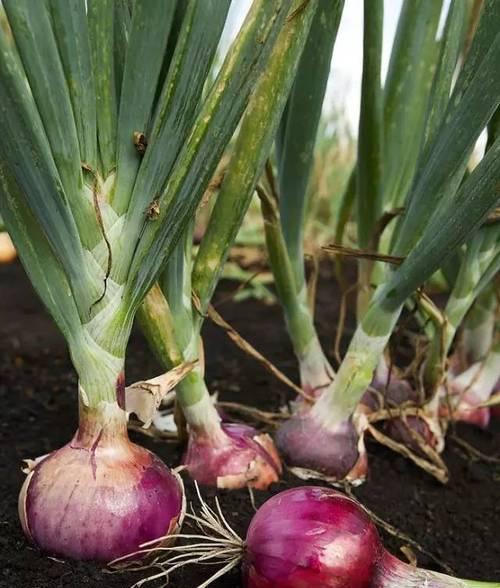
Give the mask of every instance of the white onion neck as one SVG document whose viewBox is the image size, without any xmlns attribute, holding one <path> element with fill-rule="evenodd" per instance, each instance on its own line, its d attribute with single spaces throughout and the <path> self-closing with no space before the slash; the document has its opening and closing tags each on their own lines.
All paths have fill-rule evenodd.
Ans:
<svg viewBox="0 0 500 588">
<path fill-rule="evenodd" d="M 452 381 L 453 387 L 460 391 L 466 391 L 473 394 L 479 401 L 486 401 L 489 397 L 494 389 L 496 384 L 500 377 L 500 350 L 496 345 L 490 352 L 483 362 L 477 362 L 463 372 Z"/>
<path fill-rule="evenodd" d="M 303 353 L 299 357 L 300 376 L 302 389 L 307 393 L 314 396 L 331 383 L 335 375 L 335 373 L 330 363 L 324 353 L 318 338 L 314 336 Z"/>
<path fill-rule="evenodd" d="M 225 436 L 221 428 L 221 419 L 207 390 L 200 399 L 192 405 L 183 407 L 183 412 L 190 431 L 197 435 L 210 437 L 214 439 L 221 439 Z"/>
<path fill-rule="evenodd" d="M 378 567 L 375 580 L 372 584 L 373 588 L 479 588 L 483 587 L 500 588 L 500 583 L 477 582 L 456 578 L 432 571 L 421 569 L 402 562 L 387 552 L 384 553 Z"/>
<path fill-rule="evenodd" d="M 127 417 L 126 412 L 119 407 L 118 404 L 101 401 L 97 407 L 89 407 L 80 401 L 79 412 L 79 426 L 74 438 L 73 443 L 80 447 L 92 447 L 98 444 L 103 445 L 120 442 L 120 440 L 124 440 L 128 442 L 127 425 Z"/>
</svg>

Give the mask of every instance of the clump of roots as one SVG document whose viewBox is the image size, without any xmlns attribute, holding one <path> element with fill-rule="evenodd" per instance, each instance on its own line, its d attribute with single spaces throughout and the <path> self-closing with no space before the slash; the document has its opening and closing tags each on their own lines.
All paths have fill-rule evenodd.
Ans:
<svg viewBox="0 0 500 588">
<path fill-rule="evenodd" d="M 143 544 L 140 550 L 113 561 L 109 564 L 112 569 L 117 570 L 139 571 L 148 570 L 160 570 L 134 583 L 133 588 L 139 588 L 148 583 L 164 579 L 164 586 L 168 585 L 169 577 L 175 570 L 193 564 L 218 566 L 218 570 L 205 581 L 195 588 L 205 588 L 224 575 L 239 565 L 244 553 L 245 543 L 229 524 L 222 511 L 219 500 L 215 496 L 215 510 L 208 506 L 202 497 L 197 483 L 195 482 L 196 491 L 200 504 L 200 513 L 196 514 L 192 504 L 189 511 L 185 516 L 199 532 L 191 534 L 181 533 L 167 537 L 171 541 L 177 539 L 183 540 L 183 544 L 163 547 L 158 545 L 159 539 Z M 149 556 L 150 560 L 146 564 L 133 560 L 135 556 L 145 557 Z"/>
</svg>

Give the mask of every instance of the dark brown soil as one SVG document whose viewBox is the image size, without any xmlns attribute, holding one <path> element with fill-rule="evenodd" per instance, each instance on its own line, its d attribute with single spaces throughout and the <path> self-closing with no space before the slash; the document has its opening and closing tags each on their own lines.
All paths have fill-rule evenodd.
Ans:
<svg viewBox="0 0 500 588">
<path fill-rule="evenodd" d="M 128 587 L 138 578 L 129 574 L 108 575 L 92 564 L 60 561 L 46 557 L 25 541 L 17 519 L 17 496 L 24 477 L 20 470 L 22 459 L 44 454 L 66 443 L 76 427 L 76 378 L 69 361 L 64 342 L 36 298 L 20 266 L 14 265 L 0 267 L 0 587 L 16 588 L 103 587 Z M 449 441 L 444 457 L 451 471 L 451 482 L 444 487 L 402 458 L 373 443 L 369 443 L 370 479 L 365 485 L 355 490 L 355 494 L 368 508 L 412 538 L 459 576 L 500 581 L 500 541 L 498 535 L 500 519 L 500 463 L 470 460 L 455 442 Z M 220 391 L 222 398 L 275 410 L 290 393 L 251 359 L 235 348 L 216 327 L 208 324 L 205 334 L 208 364 L 207 375 L 212 391 Z M 218 307 L 223 316 L 288 375 L 296 377 L 294 361 L 278 308 L 249 300 L 238 304 L 227 302 Z M 318 299 L 318 325 L 327 349 L 331 348 L 336 325 L 338 297 L 332 277 L 323 272 Z M 132 381 L 156 374 L 159 370 L 140 335 L 134 333 L 128 354 L 127 380 Z M 248 492 L 220 492 L 224 510 L 231 524 L 243 535 L 253 512 Z M 500 423 L 495 422 L 487 432 L 459 426 L 458 435 L 487 455 L 498 455 L 500 447 Z M 161 443 L 133 433 L 134 440 L 151 448 L 170 465 L 178 465 L 181 450 L 174 444 Z M 194 588 L 209 576 L 210 570 L 202 568 L 182 571 L 171 578 L 171 587 Z M 270 492 L 256 494 L 257 506 L 271 494 L 302 482 L 287 474 Z M 404 559 L 400 549 L 406 542 L 382 532 L 386 547 Z M 234 572 L 213 585 L 220 588 L 240 587 L 238 572 Z M 415 550 L 419 565 L 441 569 L 434 559 Z M 187 482 L 188 498 L 193 499 L 193 486 Z M 224 284 L 224 296 L 234 285 Z"/>
</svg>

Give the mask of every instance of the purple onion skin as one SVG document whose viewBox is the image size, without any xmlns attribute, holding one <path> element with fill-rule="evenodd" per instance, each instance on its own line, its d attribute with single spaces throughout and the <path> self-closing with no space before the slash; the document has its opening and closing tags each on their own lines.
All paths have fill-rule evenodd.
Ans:
<svg viewBox="0 0 500 588">
<path fill-rule="evenodd" d="M 366 390 L 360 402 L 365 409 L 366 414 L 385 407 L 380 403 L 379 396 L 376 391 L 383 395 L 384 403 L 390 407 L 399 406 L 407 402 L 412 402 L 416 404 L 420 404 L 421 400 L 417 391 L 405 380 L 391 374 L 390 378 L 382 378 L 375 376 L 372 381 L 370 388 Z"/>
<path fill-rule="evenodd" d="M 339 492 L 329 488 L 311 487 L 299 487 L 281 493 L 271 498 L 258 511 L 251 522 L 246 539 L 245 562 L 243 568 L 244 586 L 250 588 L 379 588 L 376 571 L 378 565 L 385 553 L 374 525 L 357 503 Z"/>
<path fill-rule="evenodd" d="M 38 463 L 26 479 L 20 494 L 19 509 L 24 532 L 32 542 L 49 554 L 80 560 L 93 560 L 106 562 L 138 550 L 141 544 L 164 536 L 175 530 L 183 515 L 183 488 L 179 478 L 168 469 L 154 454 L 130 442 L 124 430 L 117 435 L 104 434 L 89 435 L 81 428 L 70 443 L 55 451 Z"/>
<path fill-rule="evenodd" d="M 422 569 L 403 563 L 384 549 L 375 526 L 363 509 L 356 501 L 331 488 L 309 486 L 291 489 L 276 495 L 267 501 L 255 514 L 248 530 L 244 547 L 242 575 L 245 588 L 462 588 L 469 586 L 500 587 L 500 583 L 470 582 Z"/>
<path fill-rule="evenodd" d="M 190 433 L 188 445 L 183 461 L 193 479 L 204 485 L 232 489 L 242 488 L 247 486 L 257 489 L 265 489 L 272 483 L 278 481 L 282 470 L 279 456 L 272 440 L 268 435 L 259 433 L 252 427 L 241 424 L 223 423 L 216 433 L 211 435 L 194 432 Z"/>
<path fill-rule="evenodd" d="M 391 374 L 390 378 L 385 378 L 374 377 L 371 387 L 383 395 L 383 405 L 373 390 L 367 390 L 361 399 L 361 407 L 364 413 L 368 414 L 387 407 L 393 408 L 400 407 L 405 404 L 416 406 L 422 406 L 422 400 L 417 390 L 412 387 L 408 381 Z M 396 441 L 403 444 L 419 455 L 426 456 L 412 433 L 417 434 L 430 448 L 437 449 L 440 445 L 442 439 L 438 439 L 426 420 L 416 416 L 407 416 L 405 420 L 398 418 L 393 418 L 385 422 L 384 431 L 387 435 Z"/>
<path fill-rule="evenodd" d="M 386 421 L 384 429 L 387 435 L 396 441 L 403 444 L 417 454 L 425 458 L 425 454 L 415 436 L 418 436 L 424 444 L 436 450 L 439 445 L 438 440 L 427 423 L 423 419 L 416 416 L 407 416 L 405 420 L 398 418 L 394 418 Z"/>
<path fill-rule="evenodd" d="M 315 471 L 329 478 L 340 480 L 348 478 L 359 479 L 366 477 L 367 467 L 366 453 L 360 455 L 358 447 L 359 436 L 351 420 L 339 424 L 334 430 L 328 429 L 319 422 L 310 410 L 307 412 L 297 413 L 280 426 L 275 437 L 277 446 L 286 463 L 291 466 Z"/>
</svg>

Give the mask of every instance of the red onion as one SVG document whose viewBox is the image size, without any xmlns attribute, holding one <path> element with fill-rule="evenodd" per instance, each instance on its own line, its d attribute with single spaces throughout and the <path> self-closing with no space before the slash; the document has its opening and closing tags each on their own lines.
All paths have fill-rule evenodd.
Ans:
<svg viewBox="0 0 500 588">
<path fill-rule="evenodd" d="M 304 487 L 285 491 L 273 497 L 262 506 L 254 517 L 247 532 L 243 571 L 245 586 L 249 588 L 336 587 L 363 588 L 369 586 L 381 553 L 381 547 L 376 529 L 368 517 L 355 502 L 340 493 L 330 489 L 311 487 Z"/>
<path fill-rule="evenodd" d="M 227 423 L 223 423 L 210 430 L 194 430 L 190 432 L 187 450 L 183 460 L 191 476 L 201 484 L 233 489 L 248 486 L 258 489 L 265 489 L 272 483 L 277 481 L 281 473 L 281 463 L 272 439 L 266 434 L 261 434 L 248 425 Z"/>
<path fill-rule="evenodd" d="M 488 426 L 491 413 L 490 408 L 482 406 L 495 391 L 500 371 L 500 352 L 493 348 L 483 361 L 475 362 L 461 372 L 450 379 L 447 396 L 443 393 L 442 412 L 448 412 L 451 407 L 454 420 L 463 421 L 484 428 Z"/>
<path fill-rule="evenodd" d="M 384 431 L 388 436 L 397 442 L 404 445 L 416 454 L 425 458 L 426 454 L 422 447 L 422 445 L 432 449 L 440 453 L 444 447 L 444 438 L 437 422 L 434 422 L 431 417 L 410 415 L 404 418 L 393 418 L 385 422 Z"/>
<path fill-rule="evenodd" d="M 285 461 L 298 476 L 305 479 L 316 478 L 332 481 L 349 480 L 355 482 L 363 481 L 367 472 L 367 458 L 362 435 L 360 435 L 352 419 L 335 424 L 329 425 L 316 417 L 313 409 L 296 413 L 281 426 L 276 435 L 276 444 Z"/>
<path fill-rule="evenodd" d="M 23 529 L 28 538 L 46 552 L 55 555 L 83 560 L 108 561 L 137 550 L 141 544 L 171 534 L 181 524 L 184 511 L 183 487 L 179 477 L 168 469 L 155 455 L 143 448 L 130 442 L 127 435 L 125 413 L 116 406 L 109 404 L 105 413 L 82 408 L 80 426 L 71 442 L 38 461 L 26 479 L 19 498 L 19 511 Z"/>
<path fill-rule="evenodd" d="M 439 423 L 437 401 L 431 401 L 424 404 L 419 392 L 406 380 L 398 376 L 396 369 L 392 374 L 383 360 L 379 365 L 370 387 L 363 395 L 360 405 L 361 410 L 367 414 L 386 408 L 420 407 L 422 413 L 418 416 L 408 415 L 403 418 L 393 417 L 384 422 L 384 431 L 388 436 L 412 450 L 416 454 L 425 457 L 425 453 L 420 446 L 421 442 L 439 453 L 444 447 L 444 435 Z"/>
<path fill-rule="evenodd" d="M 500 584 L 477 583 L 461 580 L 430 571 L 419 569 L 404 563 L 385 551 L 375 526 L 369 517 L 356 501 L 332 489 L 319 487 L 300 487 L 283 492 L 271 498 L 258 510 L 249 527 L 245 544 L 243 571 L 245 588 L 445 588 L 475 586 L 500 586 Z"/>
<path fill-rule="evenodd" d="M 203 544 L 199 534 L 193 537 L 196 541 L 189 552 L 188 546 L 174 547 L 158 554 L 156 562 L 164 570 L 160 575 L 166 576 L 176 568 L 196 562 L 211 563 L 221 562 L 223 567 L 201 585 L 205 587 L 242 562 L 243 585 L 247 588 L 462 588 L 485 587 L 500 588 L 500 583 L 485 583 L 462 580 L 431 571 L 420 569 L 402 562 L 385 550 L 375 526 L 368 515 L 356 501 L 331 488 L 309 486 L 291 489 L 277 494 L 260 507 L 250 523 L 245 542 L 240 539 L 226 521 L 218 502 L 216 509 L 210 509 L 201 499 L 201 511 L 195 516 L 187 515 L 195 520 L 198 528 L 207 532 L 207 540 Z M 162 561 L 161 556 L 167 552 L 174 553 Z M 159 578 L 158 574 L 140 582 Z"/>
<path fill-rule="evenodd" d="M 420 399 L 418 394 L 406 379 L 401 378 L 395 373 L 390 371 L 385 364 L 385 362 L 381 362 L 377 369 L 370 386 L 364 393 L 360 403 L 366 413 L 373 412 L 387 406 L 392 407 L 401 405 L 406 402 L 411 402 L 418 403 Z"/>
</svg>

